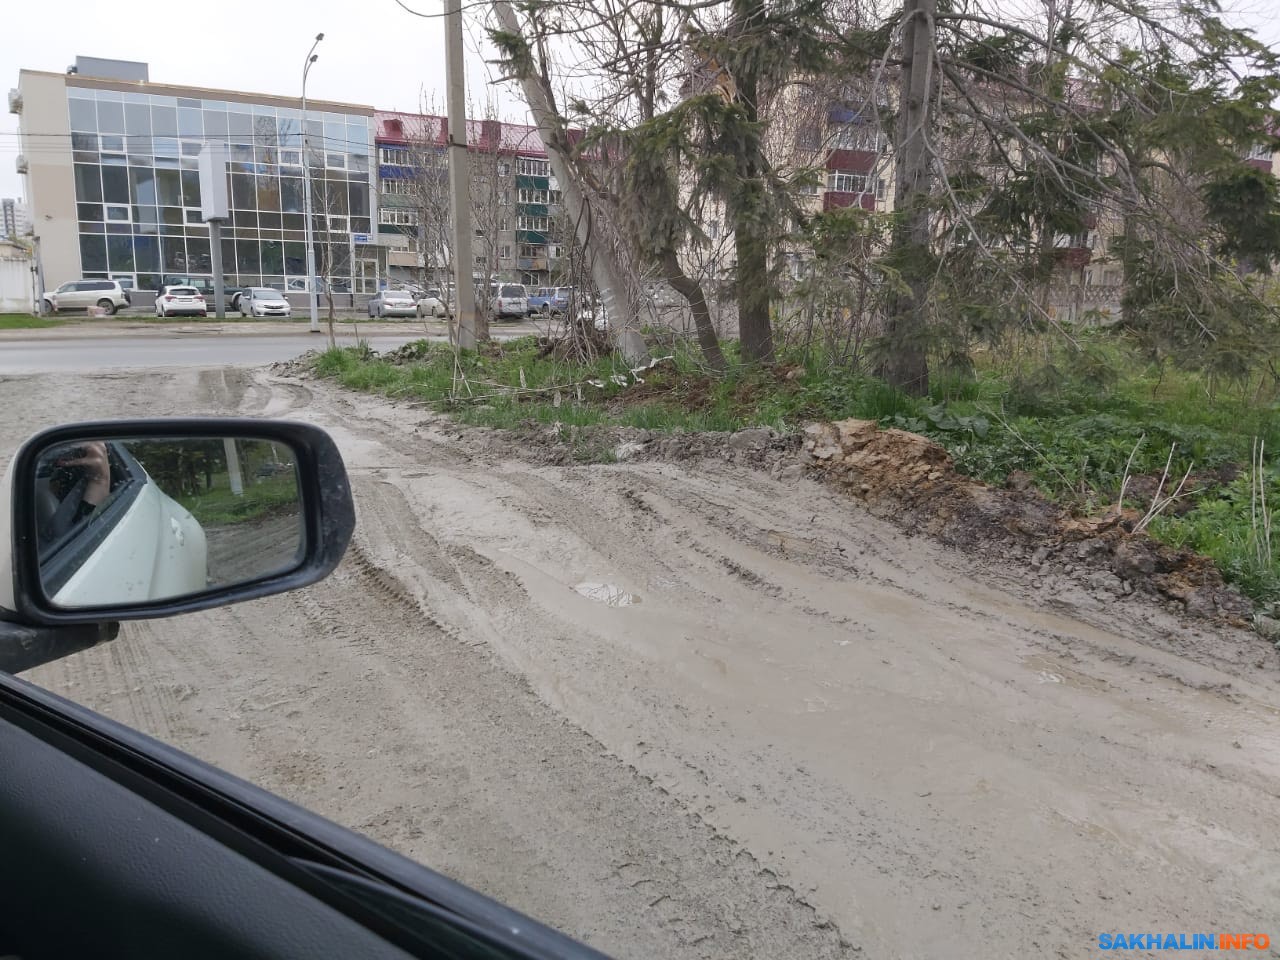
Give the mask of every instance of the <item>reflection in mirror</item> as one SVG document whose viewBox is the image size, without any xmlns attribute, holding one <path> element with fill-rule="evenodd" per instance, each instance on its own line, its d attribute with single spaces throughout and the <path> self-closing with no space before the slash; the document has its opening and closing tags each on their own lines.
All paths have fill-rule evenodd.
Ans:
<svg viewBox="0 0 1280 960">
<path fill-rule="evenodd" d="M 305 529 L 294 453 L 286 443 L 241 438 L 146 438 L 59 443 L 40 452 L 36 460 L 34 513 L 41 589 L 52 605 L 67 608 L 131 605 L 162 601 L 257 580 L 295 568 L 305 553 Z"/>
</svg>

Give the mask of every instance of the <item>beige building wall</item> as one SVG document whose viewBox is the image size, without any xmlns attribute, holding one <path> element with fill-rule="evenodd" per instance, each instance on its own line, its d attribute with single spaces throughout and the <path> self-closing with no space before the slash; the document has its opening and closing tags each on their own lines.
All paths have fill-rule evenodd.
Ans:
<svg viewBox="0 0 1280 960">
<path fill-rule="evenodd" d="M 79 241 L 65 75 L 23 70 L 18 77 L 23 106 L 19 118 L 20 150 L 27 163 L 24 189 L 47 289 L 81 276 Z"/>
</svg>

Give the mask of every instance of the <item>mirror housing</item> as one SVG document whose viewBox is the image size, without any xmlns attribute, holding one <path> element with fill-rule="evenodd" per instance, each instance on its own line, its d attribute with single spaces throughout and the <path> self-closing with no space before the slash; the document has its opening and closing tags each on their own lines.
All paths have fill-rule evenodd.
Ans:
<svg viewBox="0 0 1280 960">
<path fill-rule="evenodd" d="M 338 565 L 349 543 L 355 522 L 350 486 L 340 453 L 328 434 L 316 426 L 297 422 L 236 418 L 178 418 L 76 423 L 45 430 L 28 440 L 11 460 L 0 498 L 0 618 L 43 627 L 64 627 L 124 620 L 161 618 L 230 604 L 301 588 L 323 579 Z M 164 438 L 218 439 L 232 437 L 287 444 L 294 452 L 305 540 L 298 565 L 289 569 L 190 594 L 135 603 L 69 607 L 55 605 L 41 586 L 36 528 L 36 466 L 41 453 L 59 444 Z"/>
</svg>

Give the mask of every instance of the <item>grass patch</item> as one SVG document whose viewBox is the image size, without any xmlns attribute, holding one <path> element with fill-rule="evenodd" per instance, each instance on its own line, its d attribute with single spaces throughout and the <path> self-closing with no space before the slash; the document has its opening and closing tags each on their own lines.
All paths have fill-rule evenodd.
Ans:
<svg viewBox="0 0 1280 960">
<path fill-rule="evenodd" d="M 42 329 L 60 326 L 67 322 L 65 319 L 40 317 L 29 314 L 17 313 L 0 314 L 0 330 L 11 329 Z"/>
<path fill-rule="evenodd" d="M 300 497 L 295 476 L 291 473 L 267 478 L 257 478 L 246 481 L 241 494 L 234 494 L 228 485 L 216 484 L 213 488 L 197 494 L 180 496 L 176 498 L 202 525 L 218 526 L 264 519 L 282 512 L 297 512 Z"/>
<path fill-rule="evenodd" d="M 471 424 L 506 428 L 531 423 L 579 427 L 603 424 L 663 431 L 727 431 L 765 425 L 786 433 L 814 420 L 871 419 L 932 437 L 947 449 L 963 472 L 999 487 L 1020 473 L 1047 495 L 1080 514 L 1097 514 L 1116 502 L 1127 468 L 1131 506 L 1148 507 L 1173 449 L 1165 493 L 1192 467 L 1191 493 L 1150 526 L 1151 534 L 1170 544 L 1212 556 L 1227 578 L 1260 603 L 1280 603 L 1280 562 L 1266 560 L 1250 503 L 1249 456 L 1255 437 L 1265 442 L 1271 464 L 1264 469 L 1268 504 L 1280 506 L 1280 379 L 1269 375 L 1251 382 L 1216 382 L 1149 363 L 1107 334 L 1087 335 L 1081 351 L 1043 340 L 978 356 L 971 370 L 936 376 L 928 398 L 909 398 L 864 373 L 832 366 L 819 354 L 783 356 L 772 368 L 738 366 L 735 343 L 725 343 L 732 373 L 722 378 L 709 377 L 692 349 L 677 345 L 672 361 L 635 379 L 616 357 L 579 365 L 548 355 L 534 337 L 514 340 L 455 356 L 447 345 L 422 341 L 382 358 L 364 346 L 325 351 L 315 362 L 316 373 L 356 390 L 421 401 Z M 575 449 L 574 456 L 594 463 L 612 457 L 612 450 Z"/>
</svg>

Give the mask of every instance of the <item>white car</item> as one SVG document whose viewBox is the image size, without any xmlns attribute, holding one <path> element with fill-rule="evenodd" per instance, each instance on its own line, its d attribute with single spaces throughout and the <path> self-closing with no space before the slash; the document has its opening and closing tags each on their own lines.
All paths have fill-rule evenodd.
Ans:
<svg viewBox="0 0 1280 960">
<path fill-rule="evenodd" d="M 208 588 L 208 552 L 205 531 L 192 514 L 164 492 L 122 443 L 101 441 L 52 451 L 43 457 L 37 472 L 37 502 L 42 505 L 37 519 L 41 582 L 55 605 L 68 608 L 118 603 L 123 596 L 137 603 L 198 593 Z M 87 502 L 82 501 L 86 487 L 85 448 L 97 446 L 99 462 L 109 462 L 110 491 L 102 501 L 86 511 Z"/>
<path fill-rule="evenodd" d="M 417 303 L 410 292 L 402 290 L 382 290 L 370 298 L 368 306 L 368 314 L 370 318 L 395 317 L 414 317 L 418 311 Z"/>
<path fill-rule="evenodd" d="M 448 316 L 450 311 L 440 290 L 433 288 L 427 290 L 419 299 L 417 303 L 417 316 L 422 317 L 429 315 L 438 319 Z"/>
<path fill-rule="evenodd" d="M 527 289 L 522 285 L 518 284 L 501 284 L 491 302 L 490 308 L 494 318 L 514 317 L 525 318 L 529 313 Z"/>
<path fill-rule="evenodd" d="M 62 284 L 55 290 L 42 293 L 41 304 L 44 313 L 51 314 L 68 310 L 88 309 L 96 306 L 106 315 L 111 316 L 118 310 L 128 307 L 131 303 L 129 291 L 123 288 L 120 282 L 115 280 L 80 280 Z"/>
<path fill-rule="evenodd" d="M 163 287 L 155 302 L 155 317 L 166 317 L 178 315 L 190 315 L 207 317 L 207 304 L 203 295 L 194 287 L 173 285 Z"/>
<path fill-rule="evenodd" d="M 274 288 L 264 287 L 252 287 L 245 290 L 239 298 L 238 308 L 242 317 L 283 317 L 287 318 L 291 316 L 291 307 L 284 294 Z"/>
</svg>

